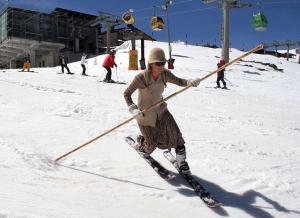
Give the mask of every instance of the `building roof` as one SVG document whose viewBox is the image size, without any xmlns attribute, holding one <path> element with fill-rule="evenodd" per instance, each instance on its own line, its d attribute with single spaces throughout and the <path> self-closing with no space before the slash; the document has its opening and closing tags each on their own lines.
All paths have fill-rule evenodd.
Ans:
<svg viewBox="0 0 300 218">
<path fill-rule="evenodd" d="M 90 20 L 97 18 L 97 16 L 95 15 L 88 14 L 80 12 L 69 10 L 61 8 L 56 8 L 50 13 L 54 15 L 60 14 L 58 15 L 64 15 L 69 17 L 84 18 Z"/>
<path fill-rule="evenodd" d="M 156 39 L 146 33 L 139 29 L 135 27 L 134 30 L 137 34 L 142 34 L 144 39 L 147 40 L 153 41 L 157 41 Z M 112 33 L 118 33 L 123 34 L 127 32 L 128 32 L 129 29 L 127 28 L 120 28 L 116 29 L 112 29 L 111 32 Z M 105 35 L 106 35 L 106 31 L 105 31 L 101 33 L 100 36 Z"/>
</svg>

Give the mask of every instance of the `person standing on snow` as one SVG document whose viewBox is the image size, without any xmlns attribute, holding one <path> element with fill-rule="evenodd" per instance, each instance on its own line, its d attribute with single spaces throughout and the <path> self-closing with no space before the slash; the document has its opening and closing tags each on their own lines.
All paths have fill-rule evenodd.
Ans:
<svg viewBox="0 0 300 218">
<path fill-rule="evenodd" d="M 106 57 L 102 65 L 102 67 L 103 67 L 107 70 L 106 79 L 105 77 L 104 82 L 114 82 L 111 78 L 112 73 L 111 68 L 115 67 L 113 66 L 117 67 L 117 64 L 115 62 L 115 55 L 116 51 L 114 50 L 112 50 Z"/>
<path fill-rule="evenodd" d="M 223 84 L 223 88 L 221 89 L 227 89 L 225 80 L 224 79 L 224 73 L 225 69 L 222 70 L 217 73 L 217 80 L 216 82 L 217 84 L 216 88 L 221 88 L 220 83 L 221 80 Z M 225 63 L 224 59 L 223 61 L 222 59 L 217 65 L 218 68 L 222 67 Z"/>
<path fill-rule="evenodd" d="M 86 65 L 88 63 L 86 59 L 87 56 L 84 52 L 81 58 L 81 65 L 83 69 L 82 74 L 84 76 L 89 76 L 85 73 L 86 71 L 85 63 Z"/>
<path fill-rule="evenodd" d="M 28 70 L 27 71 L 28 73 L 30 70 L 31 62 L 30 64 L 30 60 L 27 56 L 26 58 L 24 58 L 23 66 L 22 71 Z"/>
<path fill-rule="evenodd" d="M 151 154 L 157 147 L 161 149 L 168 149 L 175 148 L 177 162 L 178 162 L 180 171 L 186 173 L 190 173 L 189 165 L 186 161 L 186 153 L 185 142 L 178 126 L 171 113 L 168 111 L 167 104 L 164 102 L 153 109 L 144 113 L 142 111 L 163 99 L 162 94 L 168 82 L 181 86 L 191 85 L 195 87 L 200 84 L 200 79 L 188 80 L 182 79 L 177 77 L 164 67 L 166 60 L 164 51 L 159 48 L 153 48 L 150 52 L 147 69 L 135 76 L 135 77 L 124 93 L 124 97 L 129 109 L 129 112 L 136 118 L 141 134 L 137 139 L 139 151 L 143 152 L 146 156 Z M 138 89 L 138 95 L 137 106 L 132 100 L 131 95 Z"/>
<path fill-rule="evenodd" d="M 71 73 L 67 65 L 67 60 L 65 58 L 63 53 L 61 53 L 59 57 L 59 61 L 61 66 L 62 73 L 64 73 L 64 68 L 66 68 L 68 72 L 67 74 L 74 74 L 72 73 Z"/>
</svg>

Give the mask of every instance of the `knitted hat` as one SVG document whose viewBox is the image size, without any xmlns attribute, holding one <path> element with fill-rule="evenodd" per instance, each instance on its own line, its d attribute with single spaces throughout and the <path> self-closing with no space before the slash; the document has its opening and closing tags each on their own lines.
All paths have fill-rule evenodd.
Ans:
<svg viewBox="0 0 300 218">
<path fill-rule="evenodd" d="M 153 48 L 150 52 L 149 58 L 148 60 L 148 64 L 160 62 L 164 62 L 168 61 L 166 60 L 164 51 L 160 48 Z"/>
</svg>

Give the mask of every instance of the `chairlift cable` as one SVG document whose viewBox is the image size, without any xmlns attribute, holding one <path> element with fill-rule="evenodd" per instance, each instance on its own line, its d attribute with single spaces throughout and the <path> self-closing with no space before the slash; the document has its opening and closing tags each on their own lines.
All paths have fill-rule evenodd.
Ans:
<svg viewBox="0 0 300 218">
<path fill-rule="evenodd" d="M 153 10 L 153 7 L 160 7 L 164 4 L 160 5 L 154 5 L 151 7 L 141 8 L 137 9 L 133 9 L 133 11 L 134 13 L 139 12 L 150 10 Z M 194 1 L 195 0 L 186 0 L 178 2 L 173 2 L 172 5 L 177 5 L 187 3 Z M 117 13 L 114 14 L 116 14 L 123 13 L 121 12 Z"/>
<path fill-rule="evenodd" d="M 194 9 L 182 11 L 169 13 L 169 15 L 174 15 L 183 14 L 195 12 L 205 11 L 208 10 L 217 9 L 218 7 L 211 6 L 213 7 L 209 7 L 198 9 Z"/>
<path fill-rule="evenodd" d="M 296 3 L 300 3 L 300 1 L 298 0 L 292 0 L 288 1 L 280 1 L 266 2 L 262 3 L 266 5 L 275 4 L 285 4 Z"/>
<path fill-rule="evenodd" d="M 215 9 L 219 8 L 217 7 L 211 6 L 213 7 L 209 7 L 198 9 L 194 9 L 182 11 L 174 12 L 169 13 L 169 15 L 176 15 L 190 13 L 195 12 L 199 12 L 209 10 Z M 135 19 L 137 20 L 149 19 L 149 16 L 143 16 L 145 17 L 139 17 Z"/>
</svg>

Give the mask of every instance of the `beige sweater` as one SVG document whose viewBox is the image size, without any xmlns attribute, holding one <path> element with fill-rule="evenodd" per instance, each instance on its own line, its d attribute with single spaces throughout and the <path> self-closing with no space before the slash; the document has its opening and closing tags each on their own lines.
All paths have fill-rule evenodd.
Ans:
<svg viewBox="0 0 300 218">
<path fill-rule="evenodd" d="M 181 86 L 187 86 L 187 80 L 179 78 L 174 75 L 168 70 L 165 69 L 160 75 L 157 81 L 153 80 L 150 70 L 146 70 L 137 75 L 125 91 L 124 93 L 124 97 L 128 106 L 132 105 L 134 103 L 131 97 L 132 93 L 138 89 L 138 98 L 137 105 L 140 110 L 143 110 L 162 100 L 163 98 L 162 94 L 168 82 Z M 155 127 L 156 120 L 160 118 L 167 109 L 167 104 L 164 102 L 151 110 L 146 112 L 144 117 L 138 120 L 139 125 L 150 126 Z"/>
</svg>

